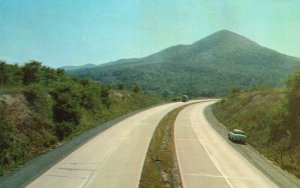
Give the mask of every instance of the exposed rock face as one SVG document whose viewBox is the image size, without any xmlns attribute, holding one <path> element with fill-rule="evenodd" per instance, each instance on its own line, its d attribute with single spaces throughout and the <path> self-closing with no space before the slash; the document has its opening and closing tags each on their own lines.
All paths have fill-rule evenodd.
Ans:
<svg viewBox="0 0 300 188">
<path fill-rule="evenodd" d="M 22 129 L 22 125 L 30 119 L 32 118 L 33 111 L 32 113 L 31 109 L 28 106 L 27 102 L 24 96 L 19 94 L 9 95 L 11 94 L 2 94 L 4 95 L 0 95 L 0 108 L 3 114 L 6 118 L 7 119 L 17 126 L 17 127 Z"/>
</svg>

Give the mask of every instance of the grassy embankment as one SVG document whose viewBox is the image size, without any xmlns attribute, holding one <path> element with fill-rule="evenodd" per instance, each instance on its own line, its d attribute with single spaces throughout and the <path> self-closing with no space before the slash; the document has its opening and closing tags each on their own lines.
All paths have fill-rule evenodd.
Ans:
<svg viewBox="0 0 300 188">
<path fill-rule="evenodd" d="M 230 129 L 238 128 L 246 131 L 248 138 L 248 142 L 261 153 L 278 164 L 284 169 L 285 169 L 299 177 L 300 177 L 300 132 L 299 119 L 300 111 L 293 109 L 299 99 L 295 100 L 294 94 L 298 89 L 291 87 L 291 82 L 296 82 L 295 76 L 291 76 L 287 89 L 273 89 L 248 92 L 233 92 L 221 101 L 213 106 L 213 112 L 217 119 Z"/>
<path fill-rule="evenodd" d="M 132 111 L 160 103 L 160 101 L 157 97 L 143 95 L 138 91 L 132 92 L 121 90 L 117 91 L 110 88 L 110 86 L 95 82 L 89 79 L 72 77 L 66 74 L 60 69 L 54 69 L 43 66 L 38 62 L 31 62 L 21 67 L 17 65 L 10 65 L 0 61 L 0 149 L 0 176 L 8 173 L 18 166 L 46 151 L 55 147 L 65 141 L 70 139 L 95 126 Z"/>
<path fill-rule="evenodd" d="M 156 187 L 180 187 L 182 186 L 180 177 L 180 173 L 177 164 L 174 141 L 174 123 L 176 118 L 178 114 L 184 107 L 180 107 L 168 113 L 161 121 L 155 131 L 152 138 L 147 154 L 144 165 L 139 187 L 141 188 Z"/>
</svg>

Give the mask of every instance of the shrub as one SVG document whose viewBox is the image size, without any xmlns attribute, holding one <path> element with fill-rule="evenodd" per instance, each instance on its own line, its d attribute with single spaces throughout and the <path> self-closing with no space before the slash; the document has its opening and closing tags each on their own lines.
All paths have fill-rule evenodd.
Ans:
<svg viewBox="0 0 300 188">
<path fill-rule="evenodd" d="M 136 84 L 137 85 L 133 86 L 132 91 L 135 93 L 139 93 L 140 91 L 140 86 Z"/>
<path fill-rule="evenodd" d="M 81 116 L 80 109 L 79 105 L 78 105 L 77 101 L 73 100 L 73 99 L 68 97 L 64 97 L 64 95 L 62 95 L 56 103 L 53 108 L 53 112 L 54 120 L 59 123 L 64 121 L 71 122 L 75 124 L 79 124 Z"/>
<path fill-rule="evenodd" d="M 40 76 L 41 63 L 36 61 L 33 61 L 31 62 L 24 65 L 26 66 L 22 67 L 23 75 L 23 81 L 24 85 L 28 85 L 32 83 L 38 83 L 40 80 L 41 79 Z"/>
<path fill-rule="evenodd" d="M 0 148 L 1 148 L 0 152 L 2 152 L 9 148 L 13 143 L 14 137 L 14 133 L 15 135 L 16 130 L 13 124 L 9 122 L 1 115 L 0 118 Z M 1 154 L 0 157 L 2 156 Z"/>
<path fill-rule="evenodd" d="M 110 88 L 107 86 L 106 86 L 102 88 L 101 93 L 101 99 L 102 103 L 106 106 L 107 109 L 110 107 L 111 103 L 109 96 L 109 92 Z"/>
<path fill-rule="evenodd" d="M 55 128 L 55 131 L 57 136 L 60 141 L 64 139 L 66 137 L 70 135 L 74 130 L 75 129 L 74 124 L 73 124 L 70 122 L 63 121 L 63 122 L 58 123 Z"/>
</svg>

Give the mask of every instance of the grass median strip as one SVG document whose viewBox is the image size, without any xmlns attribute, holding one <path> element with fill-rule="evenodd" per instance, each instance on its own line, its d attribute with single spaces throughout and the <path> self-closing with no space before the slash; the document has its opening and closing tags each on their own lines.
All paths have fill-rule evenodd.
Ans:
<svg viewBox="0 0 300 188">
<path fill-rule="evenodd" d="M 150 144 L 145 161 L 141 178 L 139 186 L 140 188 L 163 187 L 182 187 L 179 169 L 178 167 L 175 149 L 174 140 L 174 123 L 177 116 L 179 112 L 188 105 L 185 105 L 174 110 L 168 113 L 161 121 L 155 131 Z"/>
</svg>

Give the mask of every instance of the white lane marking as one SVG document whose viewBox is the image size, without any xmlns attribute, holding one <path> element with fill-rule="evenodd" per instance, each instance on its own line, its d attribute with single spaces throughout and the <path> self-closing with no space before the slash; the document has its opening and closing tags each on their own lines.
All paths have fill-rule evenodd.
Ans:
<svg viewBox="0 0 300 188">
<path fill-rule="evenodd" d="M 134 174 L 138 175 L 139 173 L 134 172 L 130 171 L 126 171 L 122 170 L 124 171 L 118 171 L 118 175 L 125 174 L 126 175 L 130 174 Z M 112 173 L 102 172 L 98 172 L 99 175 L 103 175 L 104 174 L 105 175 L 112 176 L 116 175 L 116 173 Z"/>
<path fill-rule="evenodd" d="M 174 139 L 175 150 L 176 158 L 179 170 L 180 180 L 181 178 L 182 187 L 185 188 L 186 186 L 186 184 L 184 178 L 182 166 L 180 158 L 178 144 L 176 144 L 178 139 L 177 138 L 177 128 L 175 128 L 179 126 L 176 126 L 176 119 L 175 121 L 174 127 L 174 131 L 173 135 Z M 178 113 L 178 115 L 177 118 L 179 115 Z M 181 150 L 180 152 L 182 152 Z"/>
<path fill-rule="evenodd" d="M 200 142 L 211 143 L 216 143 L 221 141 L 217 140 L 212 140 L 198 139 L 188 139 L 182 138 L 184 139 L 176 139 L 179 141 L 186 141 L 197 142 L 202 141 Z"/>
<path fill-rule="evenodd" d="M 223 176 L 225 180 L 231 188 L 235 188 L 234 187 L 231 183 L 226 175 L 222 170 L 221 166 L 218 162 L 212 155 L 213 154 L 210 154 L 207 148 L 204 143 L 200 141 L 202 140 L 200 139 L 198 134 L 196 134 L 195 129 L 193 125 L 194 124 L 192 120 L 189 122 L 191 122 L 191 126 L 195 133 L 200 143 L 203 147 L 208 156 L 212 162 L 222 175 Z"/>
<path fill-rule="evenodd" d="M 219 175 L 215 175 L 203 173 L 191 173 L 189 174 L 183 174 L 186 176 L 199 176 L 212 177 L 221 178 L 225 178 L 223 176 Z"/>
<path fill-rule="evenodd" d="M 79 177 L 75 177 L 63 175 L 47 175 L 47 176 L 60 178 L 64 178 L 77 179 L 86 179 L 88 178 Z"/>
<path fill-rule="evenodd" d="M 75 165 L 79 165 L 84 164 L 82 165 L 96 164 L 96 165 L 100 163 L 84 163 L 80 162 L 82 163 L 78 162 L 74 163 L 76 162 L 65 162 L 60 164 L 62 164 L 62 165 L 66 164 L 67 166 L 68 164 Z"/>
<path fill-rule="evenodd" d="M 220 178 L 224 178 L 223 176 L 210 174 L 202 173 L 193 173 L 189 174 L 183 174 L 186 176 L 200 176 L 211 177 Z M 258 178 L 242 177 L 238 177 L 226 176 L 230 179 L 246 180 L 251 180 L 255 181 L 260 180 L 267 180 L 267 178 Z"/>
<path fill-rule="evenodd" d="M 68 168 L 58 167 L 60 168 L 56 168 L 56 170 L 60 170 L 73 171 L 96 171 L 94 169 L 90 169 L 76 168 Z"/>
<path fill-rule="evenodd" d="M 174 145 L 175 143 L 175 149 L 176 157 L 179 169 L 180 175 L 182 186 L 183 188 L 187 187 L 186 184 L 184 177 L 183 170 L 180 158 L 180 154 L 178 153 L 183 152 L 185 151 L 183 150 L 179 151 L 178 144 L 177 144 L 178 142 L 176 141 L 181 140 L 177 138 L 177 132 L 176 134 L 178 127 L 178 122 L 176 122 L 176 121 L 179 116 L 184 110 L 182 110 L 178 115 L 176 118 L 174 128 L 174 135 L 173 133 L 175 142 Z M 195 103 L 194 104 L 202 102 L 207 102 L 211 100 L 200 100 L 197 102 L 193 102 Z M 197 140 L 196 140 L 197 142 L 199 141 Z M 192 104 L 193 104 L 193 103 L 189 103 Z M 211 101 L 213 101 L 212 99 Z"/>
<path fill-rule="evenodd" d="M 175 140 L 182 141 L 187 141 L 198 142 L 200 140 L 194 139 L 177 139 Z"/>
<path fill-rule="evenodd" d="M 119 143 L 114 146 L 109 150 L 104 157 L 103 161 L 100 162 L 100 163 L 92 173 L 87 180 L 82 186 L 83 187 L 89 187 L 87 186 L 91 183 L 95 176 L 96 171 L 101 168 L 104 164 L 109 158 L 113 153 L 115 151 L 120 147 L 124 140 L 129 139 L 129 135 L 131 134 L 132 130 L 133 130 L 140 124 L 136 124 L 135 122 L 135 125 L 131 127 L 129 127 L 130 129 L 127 128 L 122 136 L 115 136 L 122 139 Z"/>
<path fill-rule="evenodd" d="M 87 187 L 95 176 L 95 174 L 98 168 L 99 170 L 103 165 L 109 158 L 115 150 L 119 148 L 122 142 L 120 142 L 120 143 L 116 145 L 109 150 L 109 152 L 107 152 L 103 160 L 93 172 L 89 177 L 86 182 L 81 186 L 83 187 Z"/>
<path fill-rule="evenodd" d="M 96 173 L 98 169 L 100 169 L 113 153 L 113 152 L 119 148 L 124 141 L 128 139 L 133 139 L 129 137 L 129 136 L 133 130 L 139 126 L 141 124 L 136 123 L 132 123 L 135 124 L 135 125 L 131 127 L 127 127 L 127 128 L 121 136 L 115 136 L 122 139 L 121 141 L 110 149 L 109 152 L 107 152 L 103 159 L 92 173 L 87 180 L 81 187 L 86 188 L 92 181 L 95 177 L 95 173 Z M 122 171 L 123 174 L 126 171 Z M 136 173 L 132 173 L 130 174 L 134 174 Z M 148 138 L 150 137 L 145 137 Z M 142 119 L 141 121 L 143 121 Z"/>
</svg>

